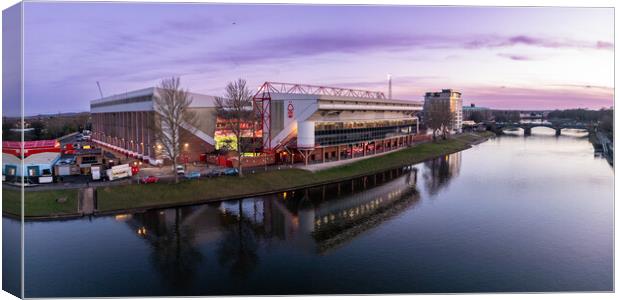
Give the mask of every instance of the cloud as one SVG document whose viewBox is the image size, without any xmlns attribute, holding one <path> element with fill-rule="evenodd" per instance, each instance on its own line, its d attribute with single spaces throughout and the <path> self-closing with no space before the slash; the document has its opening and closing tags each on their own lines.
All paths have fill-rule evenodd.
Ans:
<svg viewBox="0 0 620 300">
<path fill-rule="evenodd" d="M 599 41 L 597 41 L 596 47 L 599 49 L 613 50 L 614 46 L 614 44 L 609 42 Z"/>
<path fill-rule="evenodd" d="M 431 53 L 430 57 L 446 48 L 447 59 L 455 60 L 460 55 L 466 56 L 468 49 L 491 49 L 503 58 L 519 61 L 533 60 L 528 56 L 513 53 L 510 47 L 521 46 L 551 48 L 578 48 L 606 51 L 613 50 L 613 43 L 604 41 L 578 41 L 527 35 L 502 36 L 498 35 L 415 34 L 412 30 L 375 32 L 377 33 L 338 30 L 301 32 L 289 35 L 277 30 L 263 35 L 259 27 L 247 29 L 232 25 L 220 16 L 184 14 L 181 20 L 176 14 L 172 19 L 150 19 L 137 16 L 126 22 L 118 22 L 114 17 L 86 22 L 84 18 L 72 21 L 56 17 L 56 23 L 42 22 L 38 19 L 30 19 L 27 28 L 38 34 L 27 34 L 25 45 L 32 45 L 25 49 L 28 99 L 45 99 L 65 103 L 77 103 L 87 110 L 88 100 L 99 96 L 94 82 L 99 81 L 104 85 L 104 92 L 122 91 L 154 84 L 164 76 L 200 77 L 201 82 L 195 85 L 197 89 L 205 89 L 211 81 L 219 81 L 233 73 L 252 79 L 290 69 L 298 70 L 301 75 L 316 63 L 324 65 L 345 66 L 354 70 L 356 65 L 349 65 L 347 60 L 353 62 L 369 59 L 371 53 L 387 58 L 393 57 L 401 61 Z M 379 89 L 384 89 L 386 83 L 383 79 L 373 82 L 373 78 L 357 77 L 340 80 L 332 85 Z M 411 78 L 411 85 L 429 86 L 444 79 Z M 326 83 L 324 74 L 308 74 L 308 78 Z M 404 83 L 406 78 L 394 77 L 395 82 Z M 423 94 L 417 92 L 415 99 Z M 417 51 L 430 49 L 439 51 Z"/>
<path fill-rule="evenodd" d="M 388 81 L 386 77 L 385 80 L 357 80 L 353 78 L 349 80 L 343 80 L 328 82 L 326 84 L 327 86 L 342 87 L 365 89 L 384 90 L 387 87 Z M 434 82 L 440 81 L 446 79 L 444 77 L 434 76 L 413 76 L 409 75 L 403 76 L 395 75 L 391 78 L 395 89 L 400 86 L 411 86 L 424 84 L 428 84 Z"/>
<path fill-rule="evenodd" d="M 503 53 L 498 53 L 497 55 L 501 57 L 507 58 L 512 60 L 521 61 L 526 61 L 533 60 L 532 58 L 524 55 L 520 55 Z"/>
<path fill-rule="evenodd" d="M 353 54 L 365 53 L 375 51 L 404 51 L 422 48 L 429 49 L 483 49 L 508 48 L 520 45 L 547 48 L 613 50 L 613 43 L 600 41 L 594 42 L 544 38 L 521 35 L 503 37 L 499 36 L 456 37 L 452 36 L 426 35 L 380 34 L 375 35 L 367 34 L 330 34 L 322 32 L 316 33 L 301 34 L 258 40 L 245 45 L 224 49 L 214 54 L 212 58 L 216 61 L 226 61 L 238 64 L 287 59 L 303 56 L 308 56 L 332 53 Z M 532 58 L 523 55 L 503 54 L 501 56 L 514 60 L 532 60 Z"/>
<path fill-rule="evenodd" d="M 589 90 L 588 92 L 613 94 L 614 90 L 614 87 L 596 85 L 580 84 L 549 84 L 545 86 L 548 87 L 555 88 L 568 89 L 585 90 Z"/>
<path fill-rule="evenodd" d="M 466 47 L 471 48 L 487 48 L 510 47 L 520 45 L 547 48 L 561 48 L 584 49 L 607 50 L 613 50 L 613 43 L 609 42 L 599 41 L 594 42 L 590 41 L 575 40 L 556 38 L 535 37 L 526 35 L 513 35 L 515 36 L 502 37 L 500 36 L 479 38 L 466 43 Z"/>
<path fill-rule="evenodd" d="M 613 105 L 613 89 L 602 87 L 595 89 L 577 85 L 547 85 L 547 87 L 533 88 L 504 86 L 500 87 L 478 86 L 480 87 L 467 87 L 462 89 L 464 99 L 466 103 L 473 102 L 481 106 L 488 106 L 493 108 L 514 109 L 544 109 L 589 107 L 594 108 L 608 107 Z"/>
<path fill-rule="evenodd" d="M 439 44 L 440 40 L 436 37 L 430 36 L 421 36 L 379 35 L 341 34 L 309 33 L 290 36 L 284 36 L 254 41 L 248 44 L 243 44 L 225 49 L 214 54 L 211 58 L 216 61 L 228 61 L 241 64 L 245 63 L 287 59 L 305 56 L 311 56 L 331 53 L 354 54 L 365 53 L 374 51 L 403 50 L 414 47 L 422 47 Z"/>
</svg>

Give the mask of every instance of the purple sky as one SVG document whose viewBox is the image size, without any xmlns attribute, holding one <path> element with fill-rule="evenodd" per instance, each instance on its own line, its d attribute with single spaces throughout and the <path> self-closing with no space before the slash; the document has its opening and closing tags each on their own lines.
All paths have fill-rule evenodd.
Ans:
<svg viewBox="0 0 620 300">
<path fill-rule="evenodd" d="M 447 88 L 461 90 L 465 104 L 473 102 L 480 106 L 533 109 L 582 107 L 597 108 L 613 106 L 613 8 L 499 8 L 471 7 L 244 5 L 103 3 L 25 3 L 24 56 L 26 115 L 89 110 L 89 101 L 99 97 L 96 81 L 101 83 L 105 96 L 156 85 L 163 77 L 180 76 L 183 85 L 195 92 L 222 95 L 226 82 L 242 77 L 255 88 L 265 81 L 279 81 L 382 90 L 387 90 L 387 74 L 393 74 L 393 98 L 422 100 L 424 92 Z"/>
</svg>

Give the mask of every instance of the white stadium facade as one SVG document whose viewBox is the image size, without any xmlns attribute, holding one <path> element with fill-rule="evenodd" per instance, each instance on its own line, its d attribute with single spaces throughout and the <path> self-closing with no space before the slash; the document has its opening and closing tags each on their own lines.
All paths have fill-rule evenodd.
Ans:
<svg viewBox="0 0 620 300">
<path fill-rule="evenodd" d="M 163 163 L 163 156 L 162 147 L 157 140 L 153 127 L 156 111 L 154 98 L 158 95 L 160 89 L 151 87 L 91 101 L 92 138 L 96 143 L 124 154 L 154 164 Z M 181 133 L 187 142 L 182 145 L 182 156 L 186 156 L 188 161 L 196 161 L 200 159 L 200 154 L 212 151 L 215 143 L 214 139 L 216 119 L 215 106 L 215 97 L 201 94 L 189 93 L 192 100 L 190 108 L 197 116 L 199 121 L 196 127 L 186 127 Z"/>
<path fill-rule="evenodd" d="M 254 98 L 255 107 L 260 115 L 263 135 L 263 152 L 275 154 L 277 162 L 295 162 L 316 163 L 357 157 L 391 150 L 411 144 L 422 137 L 419 133 L 419 127 L 417 114 L 422 111 L 423 106 L 421 102 L 403 100 L 387 99 L 382 92 L 309 85 L 267 82 L 260 87 Z"/>
</svg>

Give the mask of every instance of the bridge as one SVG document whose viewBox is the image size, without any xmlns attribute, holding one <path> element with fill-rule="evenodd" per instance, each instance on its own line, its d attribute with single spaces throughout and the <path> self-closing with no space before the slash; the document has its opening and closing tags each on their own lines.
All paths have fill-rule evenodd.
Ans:
<svg viewBox="0 0 620 300">
<path fill-rule="evenodd" d="M 537 127 L 544 127 L 549 128 L 555 130 L 555 135 L 557 136 L 561 135 L 562 129 L 579 129 L 591 131 L 594 129 L 594 125 L 589 123 L 573 122 L 549 123 L 534 123 L 512 122 L 499 122 L 497 123 L 490 123 L 486 124 L 487 128 L 499 134 L 503 133 L 504 130 L 509 129 L 523 129 L 526 136 L 531 135 L 531 129 Z"/>
</svg>

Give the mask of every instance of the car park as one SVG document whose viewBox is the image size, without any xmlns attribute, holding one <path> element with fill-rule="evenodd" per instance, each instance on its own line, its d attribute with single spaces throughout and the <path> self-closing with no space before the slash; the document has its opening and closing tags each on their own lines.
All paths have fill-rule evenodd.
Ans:
<svg viewBox="0 0 620 300">
<path fill-rule="evenodd" d="M 223 175 L 231 176 L 235 176 L 239 173 L 237 168 L 228 168 L 223 171 Z"/>
<path fill-rule="evenodd" d="M 201 175 L 200 172 L 196 171 L 195 172 L 191 172 L 186 175 L 185 174 L 185 178 L 190 179 L 195 179 L 200 178 Z"/>
<path fill-rule="evenodd" d="M 157 183 L 159 180 L 159 178 L 155 176 L 146 176 L 141 179 L 141 183 L 147 184 L 148 183 Z"/>
<path fill-rule="evenodd" d="M 217 177 L 224 175 L 222 170 L 218 169 L 214 169 L 207 172 L 205 176 L 210 178 Z"/>
</svg>

